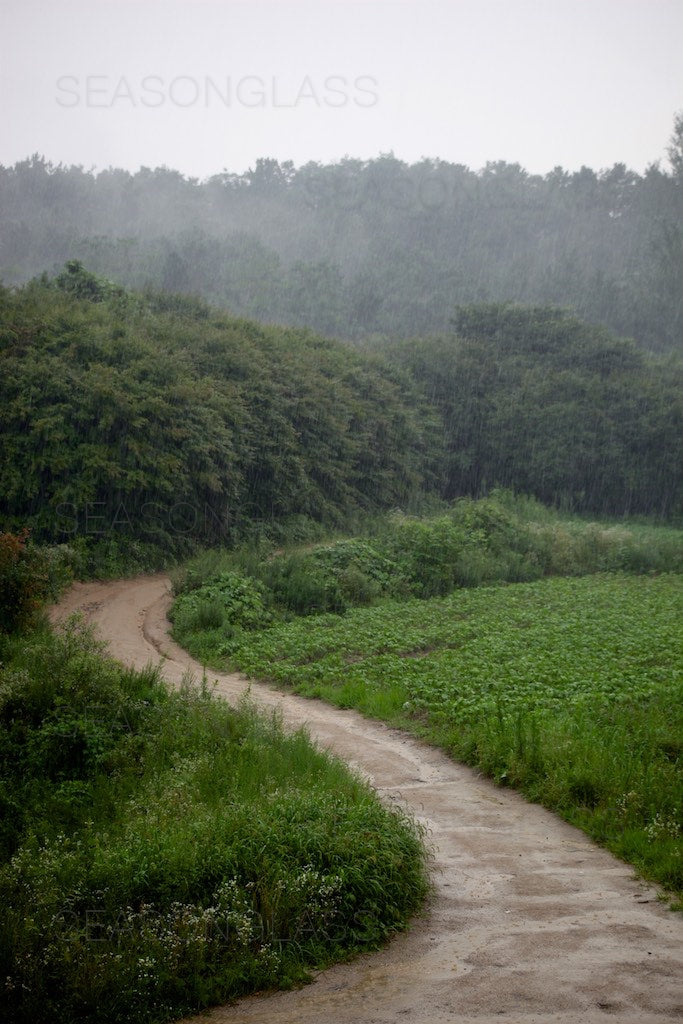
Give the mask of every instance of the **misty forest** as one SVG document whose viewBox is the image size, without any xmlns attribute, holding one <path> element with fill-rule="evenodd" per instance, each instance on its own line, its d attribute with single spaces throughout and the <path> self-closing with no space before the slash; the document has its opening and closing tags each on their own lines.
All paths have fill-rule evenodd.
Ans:
<svg viewBox="0 0 683 1024">
<path fill-rule="evenodd" d="M 567 510 L 605 515 L 679 515 L 680 346 L 683 324 L 683 118 L 677 118 L 670 148 L 670 173 L 653 164 L 642 177 L 624 168 L 531 176 L 515 165 L 489 164 L 481 173 L 434 161 L 408 166 L 391 157 L 296 169 L 265 159 L 243 176 L 222 174 L 200 184 L 167 169 L 89 173 L 81 168 L 52 167 L 38 156 L 0 172 L 3 390 L 0 415 L 5 442 L 0 481 L 8 523 L 29 525 L 43 541 L 80 533 L 86 504 L 91 502 L 107 527 L 165 547 L 163 508 L 182 503 L 211 512 L 181 516 L 175 534 L 215 537 L 240 520 L 304 515 L 336 526 L 354 512 L 409 506 L 425 494 L 448 500 L 506 486 Z"/>
<path fill-rule="evenodd" d="M 527 174 L 520 165 L 494 161 L 478 172 L 435 159 L 407 165 L 390 154 L 365 162 L 348 158 L 334 165 L 306 164 L 302 168 L 264 158 L 242 176 L 223 172 L 200 183 L 168 168 L 142 169 L 135 174 L 113 168 L 95 174 L 81 167 L 52 166 L 39 156 L 0 170 L 0 277 L 6 285 L 20 283 L 44 271 L 53 272 L 71 257 L 124 286 L 196 294 L 238 316 L 311 329 L 324 335 L 363 342 L 384 338 L 409 338 L 448 331 L 456 305 L 498 301 L 570 307 L 578 317 L 654 351 L 667 352 L 680 346 L 683 329 L 683 195 L 683 119 L 677 118 L 669 152 L 670 171 L 654 163 L 640 176 L 620 164 L 599 172 L 586 167 L 571 173 L 558 167 L 544 176 Z"/>
<path fill-rule="evenodd" d="M 560 816 L 632 866 L 674 909 L 683 907 L 680 634 L 683 515 L 680 466 L 683 315 L 683 113 L 675 119 L 666 165 L 528 174 L 520 165 L 494 161 L 478 171 L 436 159 L 407 164 L 391 155 L 324 165 L 260 159 L 248 172 L 192 179 L 166 167 L 94 171 L 33 157 L 0 169 L 0 973 L 11 1022 L 160 1022 L 261 990 L 299 986 L 321 967 L 378 947 L 409 923 L 434 885 L 418 803 L 405 812 L 383 802 L 360 775 L 246 701 L 234 708 L 212 694 L 205 674 L 236 672 L 339 708 L 353 708 L 429 743 Z M 101 588 L 80 610 L 95 615 L 111 581 L 164 569 L 170 576 L 169 630 L 204 675 L 204 685 L 165 683 L 161 666 L 136 670 L 109 659 L 82 618 L 51 629 L 44 610 L 74 583 Z"/>
</svg>

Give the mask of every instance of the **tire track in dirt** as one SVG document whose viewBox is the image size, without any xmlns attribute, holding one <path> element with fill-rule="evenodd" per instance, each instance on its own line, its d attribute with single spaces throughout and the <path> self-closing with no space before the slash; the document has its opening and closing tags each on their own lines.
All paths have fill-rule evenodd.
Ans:
<svg viewBox="0 0 683 1024">
<path fill-rule="evenodd" d="M 392 1022 L 491 1024 L 502 1020 L 523 1024 L 589 1024 L 610 1018 L 623 1024 L 660 1024 L 683 1019 L 683 928 L 681 920 L 658 902 L 656 889 L 634 879 L 632 870 L 572 827 L 513 792 L 499 788 L 435 750 L 395 730 L 323 704 L 279 692 L 238 675 L 209 672 L 217 692 L 234 702 L 247 690 L 260 706 L 278 709 L 289 727 L 305 725 L 313 738 L 361 771 L 384 798 L 401 802 L 427 827 L 434 854 L 432 873 L 434 892 L 423 914 L 383 950 L 321 972 L 310 986 L 297 991 L 250 997 L 192 1019 L 192 1024 L 254 1022 L 273 1024 L 385 1024 Z M 168 637 L 166 613 L 171 598 L 168 578 L 159 575 L 128 580 L 74 585 L 51 614 L 56 622 L 77 611 L 93 624 L 115 658 L 140 668 L 163 657 L 163 675 L 177 685 L 188 670 L 201 678 L 202 668 Z"/>
</svg>

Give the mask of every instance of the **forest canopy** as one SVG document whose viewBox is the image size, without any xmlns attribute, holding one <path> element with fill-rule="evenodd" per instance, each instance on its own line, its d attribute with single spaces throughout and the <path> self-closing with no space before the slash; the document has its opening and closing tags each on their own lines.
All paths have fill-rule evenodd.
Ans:
<svg viewBox="0 0 683 1024">
<path fill-rule="evenodd" d="M 558 166 L 545 175 L 530 174 L 518 164 L 491 161 L 481 171 L 435 159 L 408 165 L 390 154 L 367 161 L 348 159 L 328 165 L 259 159 L 245 174 L 223 172 L 201 182 L 164 167 L 130 172 L 113 167 L 96 173 L 78 167 L 54 166 L 38 155 L 0 170 L 0 281 L 19 284 L 44 271 L 54 274 L 67 259 L 79 258 L 94 271 L 130 288 L 151 287 L 200 296 L 236 315 L 295 326 L 350 340 L 411 337 L 447 331 L 457 305 L 497 302 L 565 306 L 590 323 L 603 325 L 649 350 L 671 351 L 683 342 L 683 117 L 678 117 L 669 152 L 670 172 L 654 163 L 641 175 L 620 164 L 597 172 L 587 167 L 571 173 Z"/>
</svg>

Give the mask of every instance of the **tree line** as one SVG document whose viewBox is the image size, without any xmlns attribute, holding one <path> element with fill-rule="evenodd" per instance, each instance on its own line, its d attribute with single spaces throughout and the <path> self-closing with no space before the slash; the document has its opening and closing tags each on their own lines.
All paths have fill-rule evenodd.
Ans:
<svg viewBox="0 0 683 1024">
<path fill-rule="evenodd" d="M 74 259 L 54 278 L 41 277 L 18 289 L 0 288 L 0 514 L 2 530 L 31 529 L 35 538 L 52 542 L 130 537 L 161 550 L 186 550 L 189 542 L 227 542 L 247 523 L 301 516 L 333 527 L 386 508 L 415 508 L 422 502 L 485 494 L 496 486 L 510 487 L 566 509 L 606 515 L 680 515 L 681 495 L 676 455 L 680 426 L 680 359 L 652 355 L 559 309 L 508 305 L 461 307 L 450 332 L 431 338 L 392 342 L 366 352 L 302 329 L 267 326 L 230 316 L 198 299 L 152 291 L 130 292 L 89 272 Z"/>
<path fill-rule="evenodd" d="M 640 175 L 621 164 L 598 171 L 585 167 L 573 173 L 557 167 L 545 175 L 528 174 L 520 165 L 493 161 L 480 171 L 436 159 L 407 164 L 389 154 L 370 161 L 347 159 L 332 165 L 283 163 L 263 158 L 244 174 L 224 172 L 201 182 L 164 167 L 133 172 L 112 168 L 95 173 L 79 167 L 53 166 L 38 155 L 0 170 L 0 278 L 7 284 L 20 283 L 43 271 L 53 272 L 73 256 L 121 284 L 198 295 L 236 315 L 309 328 L 342 339 L 404 338 L 447 330 L 456 306 L 487 301 L 570 307 L 581 319 L 604 326 L 650 350 L 671 351 L 683 341 L 683 114 L 675 120 L 667 170 L 654 162 Z"/>
</svg>

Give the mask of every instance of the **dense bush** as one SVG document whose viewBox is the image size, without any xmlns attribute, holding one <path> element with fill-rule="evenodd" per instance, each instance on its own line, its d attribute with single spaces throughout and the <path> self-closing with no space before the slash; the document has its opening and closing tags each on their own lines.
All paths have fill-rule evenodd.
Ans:
<svg viewBox="0 0 683 1024">
<path fill-rule="evenodd" d="M 180 632 L 224 628 L 229 632 L 266 627 L 270 619 L 264 603 L 264 589 L 256 580 L 230 572 L 221 572 L 208 583 L 179 597 L 172 610 L 172 620 L 177 626 Z"/>
<path fill-rule="evenodd" d="M 73 562 L 77 560 L 74 552 L 63 546 L 50 548 L 38 547 L 29 543 L 29 533 L 26 528 L 16 533 L 0 532 L 0 634 L 18 631 L 29 625 L 46 598 L 56 596 L 60 590 L 71 578 Z"/>
<path fill-rule="evenodd" d="M 0 676 L 0 972 L 3 982 L 3 1018 L 16 1024 L 72 1024 L 77 1020 L 106 1024 L 163 1022 L 254 990 L 301 983 L 310 970 L 356 950 L 373 948 L 405 923 L 426 892 L 424 855 L 417 829 L 400 814 L 384 808 L 368 787 L 337 761 L 316 750 L 303 733 L 285 734 L 276 719 L 263 719 L 247 704 L 236 710 L 211 696 L 206 688 L 185 687 L 179 694 L 166 690 L 154 669 L 137 672 L 103 659 L 97 645 L 74 626 L 61 636 L 40 632 L 7 640 Z"/>
<path fill-rule="evenodd" d="M 433 482 L 430 475 L 433 418 L 404 373 L 379 360 L 303 331 L 263 326 L 237 319 L 201 303 L 159 301 L 152 295 L 122 293 L 80 267 L 69 266 L 54 282 L 39 280 L 15 292 L 0 287 L 0 423 L 4 457 L 0 464 L 0 527 L 15 531 L 26 524 L 41 543 L 67 541 L 83 550 L 87 570 L 108 576 L 128 565 L 153 569 L 161 556 L 188 557 L 199 544 L 231 543 L 265 531 L 277 538 L 277 523 L 286 522 L 301 535 L 312 532 L 310 522 L 338 523 L 351 515 L 401 504 Z"/>
</svg>

